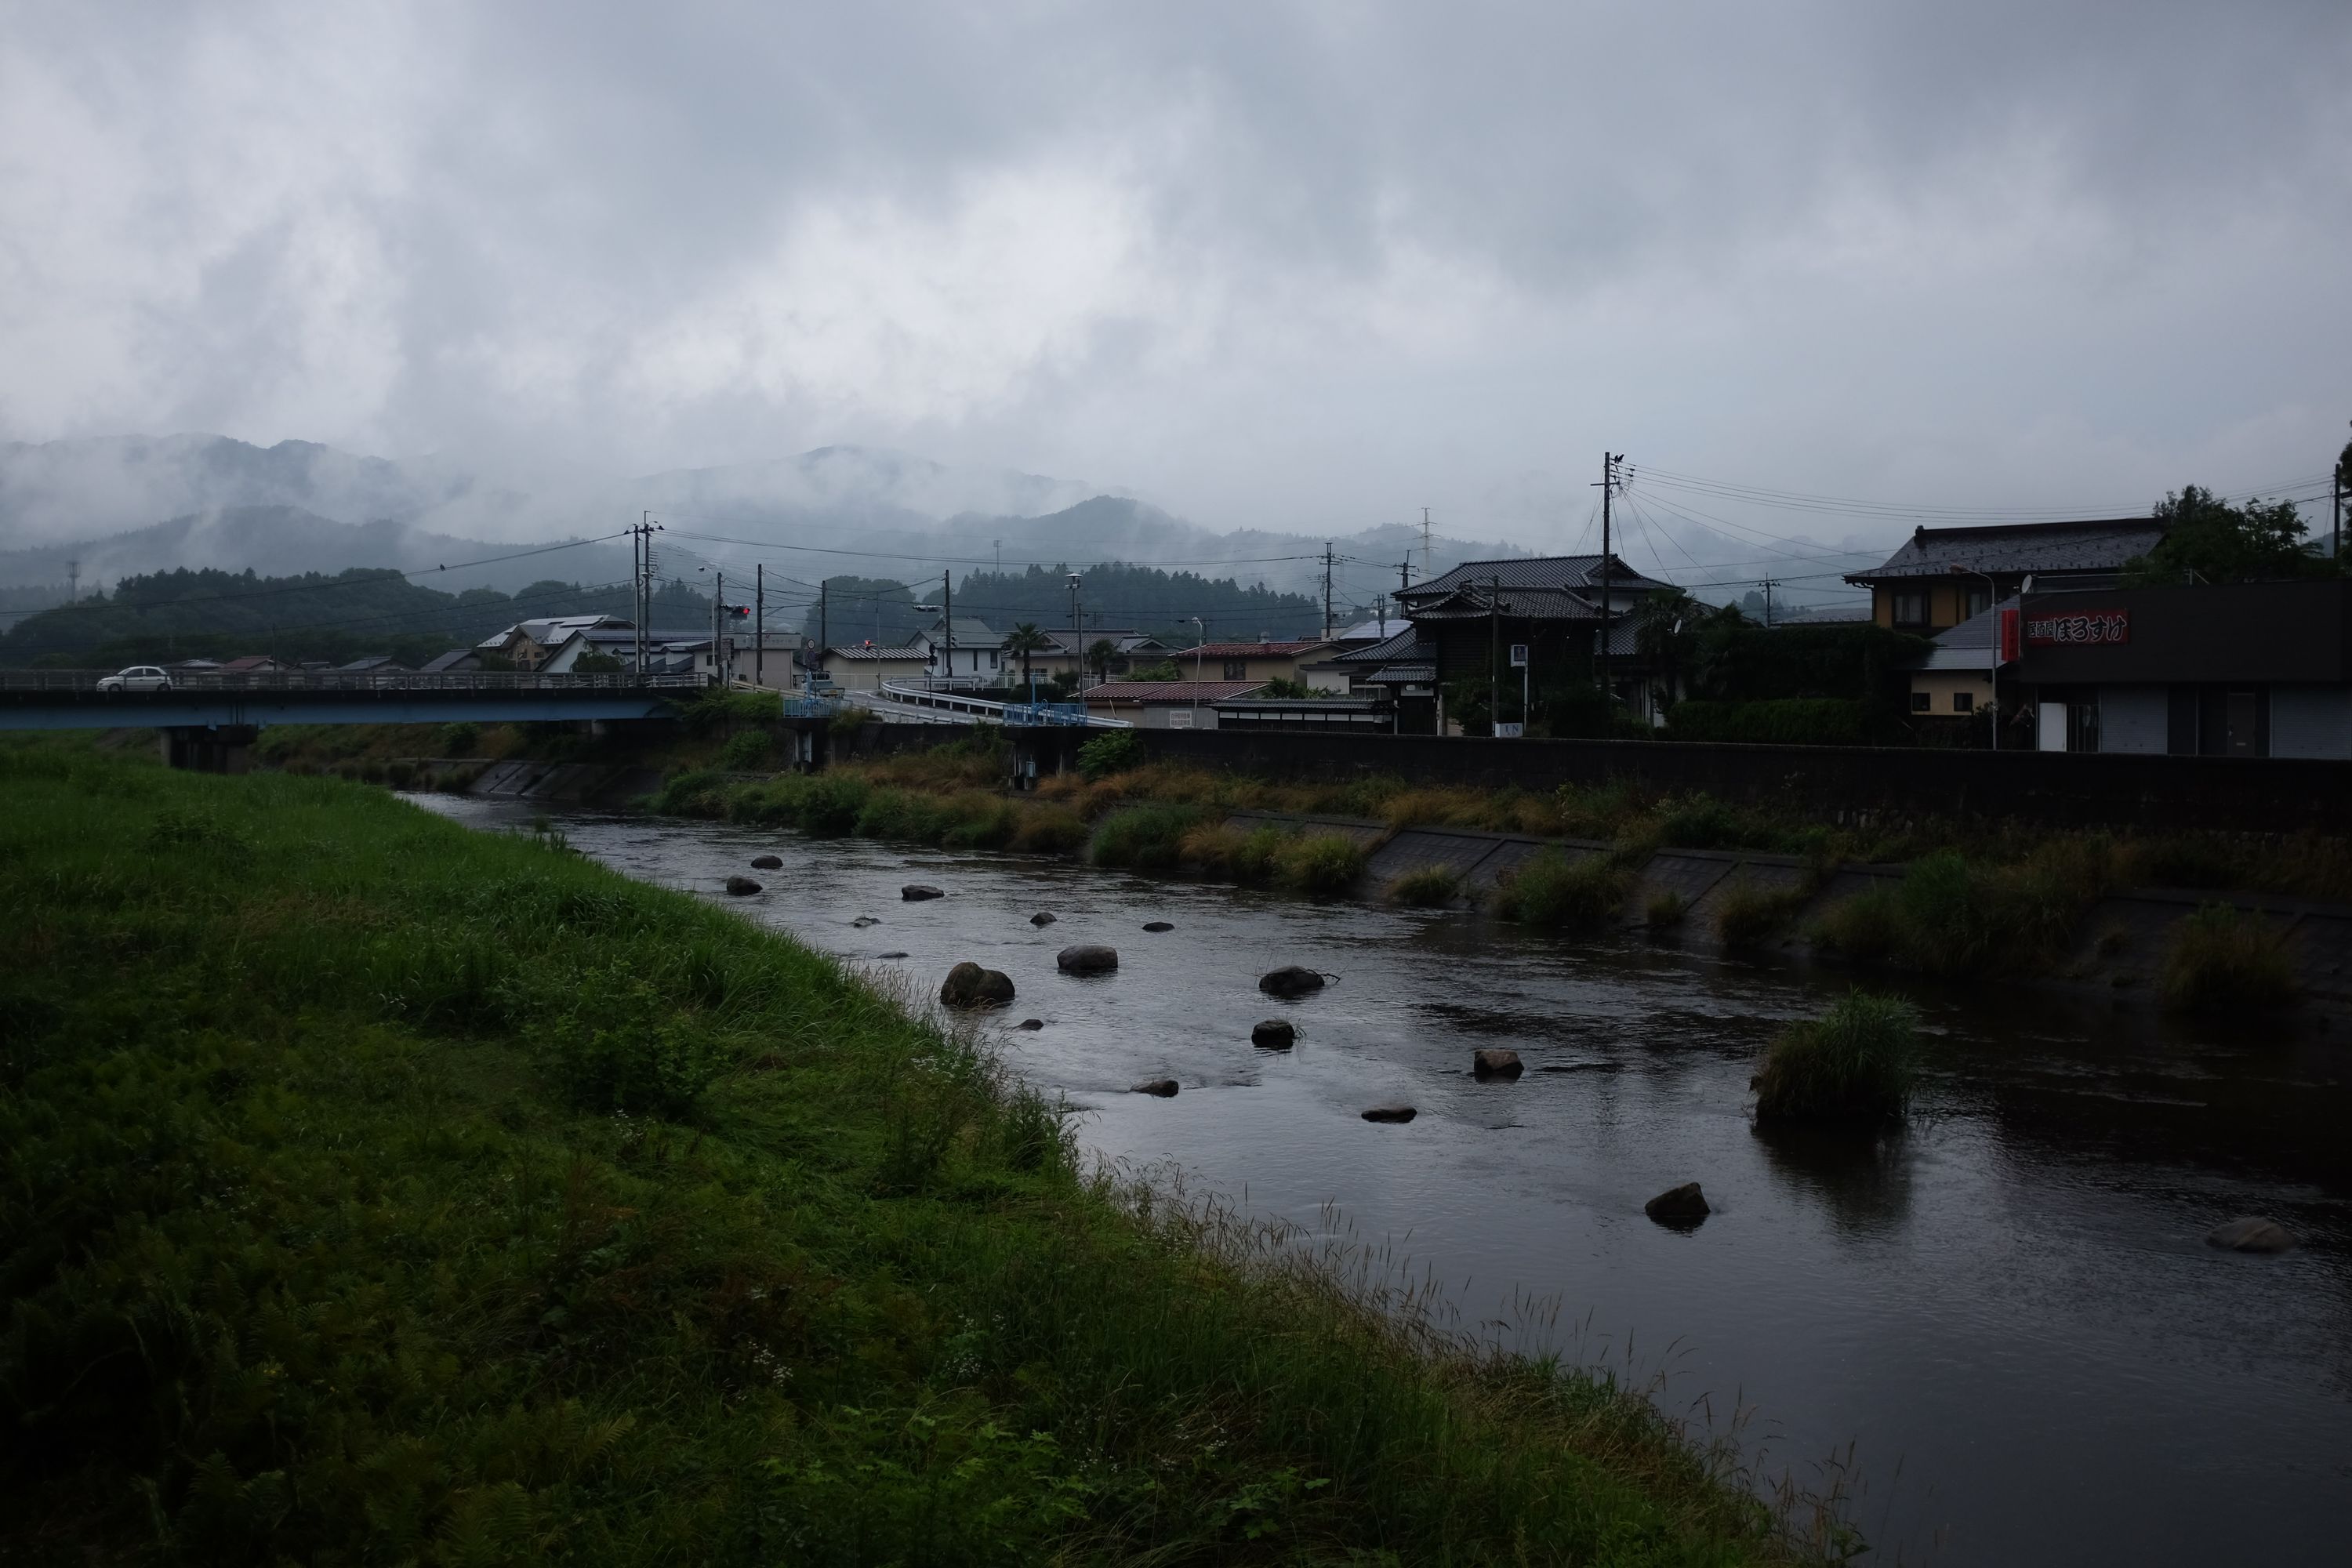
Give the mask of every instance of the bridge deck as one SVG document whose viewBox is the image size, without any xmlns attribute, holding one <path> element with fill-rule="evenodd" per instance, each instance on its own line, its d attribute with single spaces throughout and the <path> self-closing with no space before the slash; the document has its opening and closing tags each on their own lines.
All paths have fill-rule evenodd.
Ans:
<svg viewBox="0 0 2352 1568">
<path fill-rule="evenodd" d="M 0 729 L 30 730 L 240 727 L 290 723 L 434 723 L 466 718 L 485 722 L 641 719 L 666 716 L 677 700 L 690 699 L 703 683 L 695 676 L 556 675 L 479 671 L 444 675 L 328 672 L 176 678 L 173 689 L 152 692 L 100 692 L 97 671 L 0 671 Z"/>
</svg>

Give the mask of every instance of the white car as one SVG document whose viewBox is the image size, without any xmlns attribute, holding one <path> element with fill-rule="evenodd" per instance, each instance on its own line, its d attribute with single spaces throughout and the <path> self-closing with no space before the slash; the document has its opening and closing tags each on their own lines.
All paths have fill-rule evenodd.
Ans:
<svg viewBox="0 0 2352 1568">
<path fill-rule="evenodd" d="M 110 676 L 100 679 L 97 684 L 97 689 L 101 692 L 152 692 L 172 690 L 172 681 L 167 672 L 157 667 L 129 667 Z"/>
</svg>

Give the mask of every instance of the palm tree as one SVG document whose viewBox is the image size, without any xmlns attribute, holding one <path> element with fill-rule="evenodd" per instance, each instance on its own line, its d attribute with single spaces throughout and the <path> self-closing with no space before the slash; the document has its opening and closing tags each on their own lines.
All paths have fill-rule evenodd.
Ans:
<svg viewBox="0 0 2352 1568">
<path fill-rule="evenodd" d="M 1096 640 L 1086 651 L 1086 660 L 1094 672 L 1098 683 L 1107 680 L 1109 665 L 1117 651 L 1115 645 L 1108 637 Z"/>
<path fill-rule="evenodd" d="M 1032 705 L 1035 700 L 1035 690 L 1031 670 L 1031 655 L 1055 645 L 1034 623 L 1023 622 L 1015 625 L 1006 641 L 1006 649 L 1019 658 L 1023 682 L 1027 689 Z"/>
</svg>

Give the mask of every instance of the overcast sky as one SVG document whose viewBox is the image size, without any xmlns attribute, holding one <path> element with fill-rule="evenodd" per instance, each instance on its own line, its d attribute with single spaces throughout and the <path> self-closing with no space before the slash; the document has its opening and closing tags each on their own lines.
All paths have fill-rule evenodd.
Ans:
<svg viewBox="0 0 2352 1568">
<path fill-rule="evenodd" d="M 1659 470 L 1808 492 L 1961 506 L 2133 509 L 2186 480 L 2243 490 L 2325 473 L 2352 415 L 2352 5 L 2158 0 L 1808 4 L 1057 5 L 0 5 L 0 438 L 197 430 L 381 453 L 510 454 L 618 472 L 736 462 L 851 441 L 1125 488 L 1206 525 L 1339 529 L 1436 512 L 1453 532 L 1557 545 L 1580 536 L 1604 445 Z M 1742 510 L 1753 525 L 1822 538 L 1907 531 L 1907 522 Z"/>
</svg>

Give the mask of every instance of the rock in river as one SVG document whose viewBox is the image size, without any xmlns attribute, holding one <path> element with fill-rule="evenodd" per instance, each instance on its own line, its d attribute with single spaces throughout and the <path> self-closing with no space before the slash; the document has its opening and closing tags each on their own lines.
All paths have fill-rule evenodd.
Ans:
<svg viewBox="0 0 2352 1568">
<path fill-rule="evenodd" d="M 1043 1019 L 1030 1018 L 1021 1022 L 1016 1027 L 1022 1030 L 1032 1031 L 1041 1030 L 1045 1026 Z"/>
<path fill-rule="evenodd" d="M 864 916 L 855 917 L 850 923 L 854 928 L 862 929 L 879 923 L 878 917 Z"/>
<path fill-rule="evenodd" d="M 2296 1246 L 2294 1237 L 2275 1222 L 2258 1216 L 2246 1216 L 2231 1220 L 2217 1227 L 2206 1236 L 2208 1245 L 2234 1251 L 2268 1254 L 2283 1253 Z"/>
<path fill-rule="evenodd" d="M 892 951 L 879 953 L 876 955 L 877 961 L 905 960 L 910 955 L 905 951 Z"/>
<path fill-rule="evenodd" d="M 935 887 L 919 884 L 912 884 L 902 887 L 901 893 L 904 901 L 921 901 L 939 899 L 944 896 L 943 890 Z"/>
<path fill-rule="evenodd" d="M 1161 921 L 1154 921 L 1144 924 L 1141 929 L 1149 933 L 1162 933 L 1173 931 L 1174 927 L 1171 922 Z"/>
<path fill-rule="evenodd" d="M 1644 1205 L 1644 1215 L 1659 1224 L 1676 1228 L 1694 1226 L 1712 1212 L 1703 1194 L 1700 1184 L 1695 1182 L 1681 1184 L 1655 1196 Z"/>
<path fill-rule="evenodd" d="M 780 869 L 783 863 L 780 857 L 772 854 L 764 854 L 751 859 L 750 864 L 754 869 Z"/>
<path fill-rule="evenodd" d="M 761 883 L 750 878 L 740 875 L 731 875 L 726 879 L 724 888 L 729 894 L 739 896 L 747 896 L 759 893 L 763 890 Z"/>
<path fill-rule="evenodd" d="M 1173 1079 L 1159 1079 L 1136 1084 L 1131 1091 L 1165 1098 L 1178 1095 L 1180 1085 Z"/>
<path fill-rule="evenodd" d="M 1506 1048 L 1488 1047 L 1474 1050 L 1473 1068 L 1475 1077 L 1481 1079 L 1495 1078 L 1517 1079 L 1523 1073 L 1523 1064 L 1516 1052 Z"/>
<path fill-rule="evenodd" d="M 1066 948 L 1057 954 L 1057 966 L 1066 973 L 1087 975 L 1115 972 L 1118 966 L 1118 957 L 1115 949 L 1104 945 L 1082 944 Z"/>
<path fill-rule="evenodd" d="M 1056 918 L 1052 912 L 1039 911 L 1029 918 L 1033 926 L 1041 927 L 1055 923 Z"/>
<path fill-rule="evenodd" d="M 1002 972 L 985 969 L 974 963 L 967 961 L 954 966 L 942 984 L 940 994 L 940 1004 L 950 1007 L 968 1008 L 1005 1005 L 1014 998 L 1014 987 L 1009 977 Z"/>
<path fill-rule="evenodd" d="M 1418 1113 L 1413 1106 L 1402 1104 L 1388 1104 L 1367 1109 L 1361 1112 L 1362 1119 L 1370 1121 L 1397 1123 L 1410 1122 Z"/>
<path fill-rule="evenodd" d="M 1260 977 L 1259 987 L 1263 993 L 1279 998 L 1294 998 L 1308 994 L 1322 988 L 1326 983 L 1322 973 L 1296 964 L 1275 970 Z"/>
<path fill-rule="evenodd" d="M 1282 1050 L 1289 1049 L 1295 1043 L 1297 1031 L 1293 1025 L 1285 1020 L 1272 1019 L 1259 1022 L 1253 1028 L 1251 1037 L 1254 1045 L 1265 1048 Z"/>
</svg>

